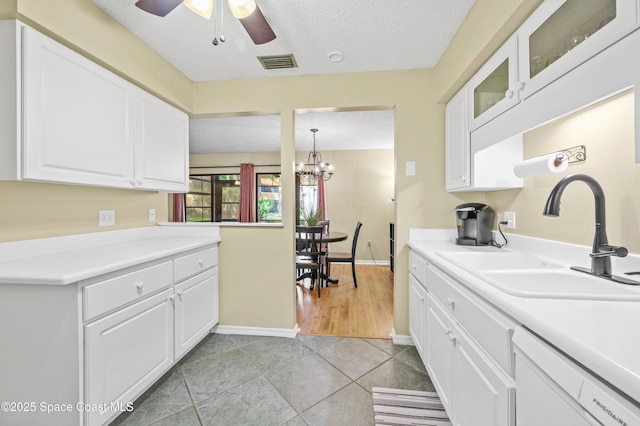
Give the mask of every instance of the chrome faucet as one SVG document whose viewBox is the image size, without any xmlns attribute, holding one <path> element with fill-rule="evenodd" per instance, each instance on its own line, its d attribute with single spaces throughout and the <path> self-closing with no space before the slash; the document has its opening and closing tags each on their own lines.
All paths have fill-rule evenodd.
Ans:
<svg viewBox="0 0 640 426">
<path fill-rule="evenodd" d="M 574 181 L 581 181 L 588 185 L 592 191 L 595 199 L 595 232 L 591 256 L 591 269 L 572 266 L 571 269 L 625 284 L 632 284 L 636 285 L 640 283 L 623 277 L 614 276 L 612 273 L 611 256 L 626 257 L 628 253 L 627 248 L 609 245 L 606 231 L 605 198 L 603 189 L 595 179 L 585 174 L 573 174 L 565 177 L 560 180 L 552 190 L 546 203 L 543 213 L 546 216 L 551 216 L 555 217 L 559 216 L 560 204 L 560 199 L 564 190 L 568 184 Z"/>
</svg>

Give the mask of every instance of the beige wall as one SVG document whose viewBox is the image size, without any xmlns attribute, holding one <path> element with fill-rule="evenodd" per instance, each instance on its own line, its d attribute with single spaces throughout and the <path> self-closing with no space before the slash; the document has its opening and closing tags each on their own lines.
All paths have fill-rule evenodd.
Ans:
<svg viewBox="0 0 640 426">
<path fill-rule="evenodd" d="M 587 161 L 573 164 L 563 173 L 527 178 L 522 189 L 487 193 L 487 202 L 495 208 L 501 218 L 504 211 L 516 211 L 516 228 L 513 233 L 591 246 L 594 234 L 594 197 L 588 186 L 580 182 L 573 182 L 565 190 L 562 197 L 560 216 L 556 218 L 542 216 L 542 210 L 551 190 L 563 175 L 583 173 L 594 177 L 604 189 L 606 197 L 607 233 L 611 244 L 626 246 L 630 252 L 640 253 L 640 168 L 634 162 L 634 91 L 628 91 L 582 111 L 529 132 L 524 139 L 524 159 L 531 158 L 578 145 L 586 145 Z"/>
</svg>

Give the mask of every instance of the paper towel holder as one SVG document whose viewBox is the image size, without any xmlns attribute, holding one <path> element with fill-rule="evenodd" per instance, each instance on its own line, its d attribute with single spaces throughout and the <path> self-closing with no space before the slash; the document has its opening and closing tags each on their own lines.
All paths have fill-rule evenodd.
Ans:
<svg viewBox="0 0 640 426">
<path fill-rule="evenodd" d="M 584 145 L 579 145 L 577 146 L 560 150 L 558 155 L 554 161 L 554 165 L 557 167 L 564 161 L 568 161 L 568 163 L 582 162 L 586 160 L 586 149 Z"/>
</svg>

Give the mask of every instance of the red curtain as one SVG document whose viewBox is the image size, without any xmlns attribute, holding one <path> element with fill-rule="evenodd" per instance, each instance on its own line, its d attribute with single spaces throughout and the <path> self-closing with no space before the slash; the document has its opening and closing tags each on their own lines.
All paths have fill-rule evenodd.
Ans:
<svg viewBox="0 0 640 426">
<path fill-rule="evenodd" d="M 242 163 L 240 170 L 240 192 L 239 215 L 239 222 L 254 222 L 254 211 L 252 202 L 254 194 L 254 165 L 250 163 Z"/>
<path fill-rule="evenodd" d="M 318 179 L 317 190 L 318 200 L 317 204 L 319 212 L 320 212 L 320 216 L 319 220 L 326 220 L 326 216 L 325 195 L 325 187 L 323 178 L 320 175 Z"/>
<path fill-rule="evenodd" d="M 185 194 L 179 193 L 174 193 L 173 196 L 173 215 L 172 213 L 173 222 L 185 222 L 185 205 L 184 201 L 185 197 Z"/>
</svg>

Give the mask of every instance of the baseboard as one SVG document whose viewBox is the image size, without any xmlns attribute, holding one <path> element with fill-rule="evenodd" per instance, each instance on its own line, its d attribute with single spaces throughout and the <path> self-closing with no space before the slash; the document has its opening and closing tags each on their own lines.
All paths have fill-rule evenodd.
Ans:
<svg viewBox="0 0 640 426">
<path fill-rule="evenodd" d="M 410 335 L 398 335 L 395 333 L 395 329 L 392 329 L 391 335 L 393 343 L 399 345 L 403 345 L 414 346 L 414 343 Z"/>
<path fill-rule="evenodd" d="M 274 328 L 252 327 L 220 325 L 216 326 L 212 331 L 212 333 L 223 334 L 248 335 L 258 336 L 279 337 L 295 338 L 299 330 L 297 325 L 293 329 Z"/>
</svg>

